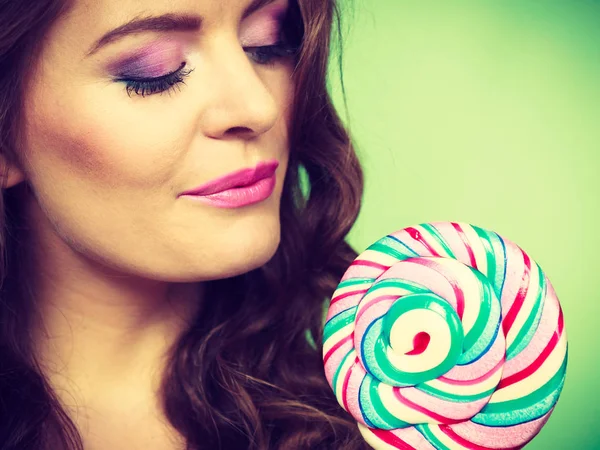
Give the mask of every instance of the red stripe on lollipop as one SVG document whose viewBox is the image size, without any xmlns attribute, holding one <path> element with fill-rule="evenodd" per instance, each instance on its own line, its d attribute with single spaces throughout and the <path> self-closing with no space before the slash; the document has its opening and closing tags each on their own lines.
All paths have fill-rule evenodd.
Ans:
<svg viewBox="0 0 600 450">
<path fill-rule="evenodd" d="M 355 322 L 358 322 L 364 313 L 370 308 L 379 303 L 383 301 L 390 300 L 395 300 L 401 297 L 397 295 L 391 295 L 387 294 L 389 295 L 384 295 L 377 297 L 366 303 L 361 305 L 361 310 L 356 314 Z"/>
<path fill-rule="evenodd" d="M 443 416 L 425 408 L 411 401 L 402 395 L 400 388 L 394 386 L 393 391 L 396 398 L 403 404 L 441 423 L 448 424 L 453 424 L 463 422 L 462 418 L 461 420 L 453 419 Z"/>
<path fill-rule="evenodd" d="M 356 261 L 351 264 L 354 266 L 364 266 L 378 269 L 384 271 L 389 270 L 390 266 L 374 262 L 375 261 L 363 260 L 354 260 Z"/>
<path fill-rule="evenodd" d="M 503 331 L 506 337 L 507 336 L 524 302 L 530 281 L 530 272 L 531 266 L 529 257 L 522 249 L 518 249 L 523 256 L 525 265 L 525 269 L 522 276 L 522 282 L 516 297 L 502 323 Z"/>
<path fill-rule="evenodd" d="M 353 336 L 349 335 L 344 338 L 332 346 L 327 352 L 324 357 L 324 363 L 327 363 L 328 360 L 331 356 L 336 350 L 347 342 L 351 340 Z"/>
<path fill-rule="evenodd" d="M 468 240 L 468 238 L 462 229 L 460 225 L 456 223 L 452 223 L 452 225 L 459 235 L 461 240 L 464 244 L 469 256 L 470 264 L 473 268 L 478 269 L 475 256 Z"/>
<path fill-rule="evenodd" d="M 444 376 L 440 376 L 439 380 L 448 384 L 455 385 L 472 385 L 477 384 L 490 378 L 499 370 L 504 367 L 503 366 L 506 358 L 502 358 L 495 367 L 494 367 L 489 371 L 483 375 L 474 379 L 465 380 L 461 380 L 451 379 Z"/>
<path fill-rule="evenodd" d="M 439 427 L 441 431 L 453 440 L 459 444 L 471 450 L 518 450 L 523 448 L 523 446 L 511 447 L 505 447 L 501 448 L 497 447 L 493 448 L 491 447 L 481 446 L 474 443 L 465 439 L 453 431 L 449 426 L 445 425 L 440 425 Z"/>
<path fill-rule="evenodd" d="M 414 447 L 410 445 L 403 440 L 387 430 L 369 428 L 370 431 L 377 437 L 389 445 L 393 446 L 399 450 L 419 450 Z"/>
<path fill-rule="evenodd" d="M 358 294 L 364 294 L 369 290 L 367 289 L 363 289 L 359 290 L 356 290 L 347 292 L 343 294 L 333 297 L 330 303 L 330 305 L 335 303 L 338 301 L 351 296 Z"/>
<path fill-rule="evenodd" d="M 412 227 L 409 227 L 405 229 L 408 234 L 415 240 L 421 242 L 421 244 L 427 248 L 432 255 L 433 256 L 440 256 L 434 248 L 430 246 L 430 244 L 426 241 L 418 230 Z"/>
<path fill-rule="evenodd" d="M 546 360 L 555 348 L 559 341 L 563 331 L 564 323 L 562 309 L 559 309 L 558 326 L 558 331 L 554 333 L 552 337 L 540 355 L 536 359 L 534 362 L 519 372 L 507 377 L 500 382 L 497 388 L 499 390 L 516 383 L 532 375 Z"/>
<path fill-rule="evenodd" d="M 348 389 L 347 388 L 352 371 L 352 369 L 350 369 L 345 375 L 342 390 L 342 396 L 343 406 L 347 412 L 348 410 L 349 412 L 349 407 L 347 401 L 347 393 Z M 359 364 L 359 360 L 356 356 L 354 363 L 354 365 Z"/>
</svg>

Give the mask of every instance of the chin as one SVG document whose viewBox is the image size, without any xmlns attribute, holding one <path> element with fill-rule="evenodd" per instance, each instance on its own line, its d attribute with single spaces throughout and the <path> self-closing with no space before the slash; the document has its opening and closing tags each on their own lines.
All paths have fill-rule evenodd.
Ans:
<svg viewBox="0 0 600 450">
<path fill-rule="evenodd" d="M 197 258 L 191 257 L 186 258 L 187 262 L 181 269 L 176 281 L 191 282 L 214 280 L 234 277 L 251 271 L 261 267 L 273 258 L 280 244 L 280 235 L 277 229 L 277 233 L 270 234 L 262 233 L 259 237 L 250 233 L 235 239 L 229 239 L 227 243 L 219 246 Z"/>
<path fill-rule="evenodd" d="M 275 254 L 280 244 L 280 234 L 276 233 L 260 239 L 256 239 L 244 246 L 241 246 L 236 249 L 234 254 L 229 254 L 229 258 L 225 260 L 225 254 L 222 258 L 223 263 L 229 262 L 231 269 L 226 271 L 230 274 L 225 277 L 236 276 L 256 269 L 267 263 Z"/>
</svg>

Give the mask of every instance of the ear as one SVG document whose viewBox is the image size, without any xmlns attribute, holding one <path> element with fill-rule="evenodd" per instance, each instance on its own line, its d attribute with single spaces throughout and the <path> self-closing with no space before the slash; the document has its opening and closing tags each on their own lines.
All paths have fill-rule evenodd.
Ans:
<svg viewBox="0 0 600 450">
<path fill-rule="evenodd" d="M 0 188 L 5 189 L 12 187 L 26 179 L 25 173 L 19 168 L 15 165 L 7 161 L 6 156 L 0 153 Z"/>
</svg>

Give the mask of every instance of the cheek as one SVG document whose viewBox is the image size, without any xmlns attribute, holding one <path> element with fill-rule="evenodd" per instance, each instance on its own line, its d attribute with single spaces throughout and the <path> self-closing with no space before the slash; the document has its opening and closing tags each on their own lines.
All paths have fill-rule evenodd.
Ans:
<svg viewBox="0 0 600 450">
<path fill-rule="evenodd" d="M 294 102 L 295 84 L 293 78 L 294 63 L 291 61 L 282 63 L 279 70 L 265 71 L 261 73 L 261 77 L 275 101 L 279 111 L 279 115 L 276 122 L 268 133 L 277 133 L 279 138 L 274 139 L 280 143 L 282 138 L 281 133 L 287 134 L 291 125 Z"/>
<path fill-rule="evenodd" d="M 292 76 L 292 68 L 290 67 L 288 72 L 281 77 L 277 86 L 280 86 L 278 94 L 280 101 L 281 120 L 283 123 L 279 124 L 285 134 L 286 147 L 289 147 L 288 137 L 289 139 L 289 132 L 292 126 L 294 101 L 294 84 L 291 78 Z"/>
<path fill-rule="evenodd" d="M 37 95 L 37 105 L 27 117 L 26 147 L 34 176 L 43 170 L 45 176 L 56 167 L 56 176 L 93 180 L 104 183 L 104 187 L 123 185 L 155 186 L 171 177 L 175 162 L 178 157 L 177 149 L 181 148 L 182 123 L 175 121 L 172 114 L 168 117 L 145 110 L 139 104 L 134 108 L 124 108 L 95 86 L 90 86 L 88 92 L 79 91 L 69 97 L 67 92 Z"/>
</svg>

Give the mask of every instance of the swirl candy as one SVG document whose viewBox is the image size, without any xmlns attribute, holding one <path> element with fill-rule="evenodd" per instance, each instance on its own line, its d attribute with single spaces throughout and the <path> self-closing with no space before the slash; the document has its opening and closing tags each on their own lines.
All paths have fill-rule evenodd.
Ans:
<svg viewBox="0 0 600 450">
<path fill-rule="evenodd" d="M 341 406 L 357 420 L 359 429 L 369 445 L 378 450 L 405 449 L 519 449 L 536 436 L 552 412 L 564 384 L 567 361 L 567 341 L 562 311 L 553 287 L 539 266 L 517 245 L 493 232 L 466 223 L 434 222 L 405 228 L 382 238 L 358 256 L 345 273 L 330 302 L 324 330 L 323 356 L 326 376 Z"/>
</svg>

